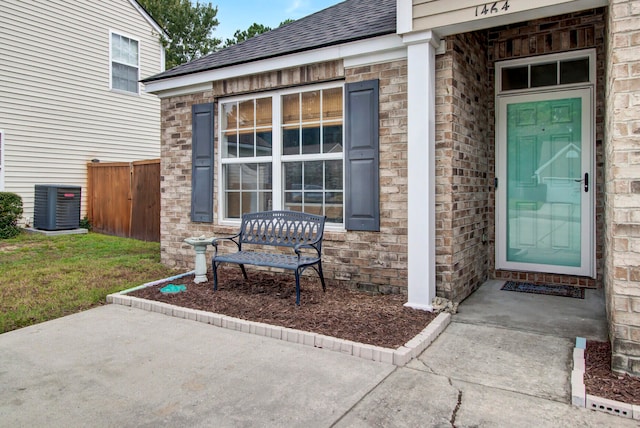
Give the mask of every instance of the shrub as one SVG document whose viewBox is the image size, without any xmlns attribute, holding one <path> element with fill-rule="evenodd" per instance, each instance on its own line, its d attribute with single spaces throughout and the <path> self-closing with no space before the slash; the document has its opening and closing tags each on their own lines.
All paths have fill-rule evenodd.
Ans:
<svg viewBox="0 0 640 428">
<path fill-rule="evenodd" d="M 8 192 L 0 192 L 0 239 L 7 239 L 16 236 L 20 233 L 20 229 L 17 224 L 23 212 L 22 200 L 20 196 L 16 194 Z"/>
<path fill-rule="evenodd" d="M 87 216 L 86 216 L 82 218 L 79 223 L 79 227 L 82 228 L 86 229 L 89 231 L 93 230 L 92 229 L 92 226 L 90 221 Z"/>
</svg>

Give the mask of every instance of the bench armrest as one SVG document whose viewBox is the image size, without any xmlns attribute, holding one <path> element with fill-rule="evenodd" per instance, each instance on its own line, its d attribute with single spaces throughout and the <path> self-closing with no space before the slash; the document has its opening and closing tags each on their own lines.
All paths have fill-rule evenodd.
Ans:
<svg viewBox="0 0 640 428">
<path fill-rule="evenodd" d="M 319 258 L 321 255 L 321 253 L 318 247 L 318 244 L 320 244 L 322 240 L 322 236 L 319 236 L 318 238 L 311 242 L 306 243 L 302 244 L 297 244 L 293 247 L 294 251 L 298 256 L 299 259 L 301 256 L 301 251 L 299 251 L 303 248 L 313 248 L 317 253 Z"/>
<path fill-rule="evenodd" d="M 224 240 L 229 240 L 236 244 L 238 248 L 239 251 L 240 249 L 240 244 L 237 238 L 240 236 L 240 233 L 237 234 L 232 236 L 216 238 L 212 240 L 211 245 L 214 247 L 215 251 L 214 258 L 217 254 L 218 250 L 218 242 Z"/>
</svg>

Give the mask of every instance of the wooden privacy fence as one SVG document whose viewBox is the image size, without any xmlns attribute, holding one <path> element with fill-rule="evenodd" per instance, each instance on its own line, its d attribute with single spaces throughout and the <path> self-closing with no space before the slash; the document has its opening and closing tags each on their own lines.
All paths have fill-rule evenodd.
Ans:
<svg viewBox="0 0 640 428">
<path fill-rule="evenodd" d="M 119 162 L 105 163 L 93 162 L 87 164 L 88 177 L 87 186 L 87 215 L 94 231 L 110 235 L 129 237 L 147 241 L 160 241 L 160 159 L 154 159 L 131 162 Z"/>
</svg>

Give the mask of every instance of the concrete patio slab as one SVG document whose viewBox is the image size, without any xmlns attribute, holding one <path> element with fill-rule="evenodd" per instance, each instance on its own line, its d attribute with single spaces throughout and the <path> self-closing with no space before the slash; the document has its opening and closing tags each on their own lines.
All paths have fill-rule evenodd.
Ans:
<svg viewBox="0 0 640 428">
<path fill-rule="evenodd" d="M 572 340 L 579 336 L 595 340 L 607 340 L 608 334 L 603 289 L 585 289 L 585 299 L 554 296 L 500 290 L 505 281 L 489 280 L 481 286 L 459 306 L 458 312 L 455 316 L 455 321 L 474 324 L 500 326 L 508 328 L 568 338 Z"/>
<path fill-rule="evenodd" d="M 453 379 L 565 402 L 570 399 L 570 384 L 568 374 L 571 370 L 572 342 L 567 339 L 493 327 L 486 327 L 453 322 L 418 359 L 409 363 L 408 367 L 424 370 Z"/>
<path fill-rule="evenodd" d="M 394 370 L 394 366 L 361 359 L 319 349 L 219 328 L 213 326 L 116 305 L 110 305 L 0 335 L 0 425 L 7 426 L 235 426 L 330 426 Z"/>
<path fill-rule="evenodd" d="M 458 395 L 458 389 L 452 385 L 447 378 L 408 368 L 399 368 L 377 388 L 363 399 L 354 409 L 336 424 L 336 427 L 451 427 L 450 421 L 457 405 Z"/>
<path fill-rule="evenodd" d="M 526 393 L 507 391 L 503 389 L 454 380 L 445 376 L 436 375 L 425 371 L 404 367 L 396 370 L 377 388 L 365 397 L 334 426 L 339 427 L 509 427 L 555 428 L 562 427 L 627 427 L 638 426 L 629 420 L 570 406 L 565 403 L 533 396 Z"/>
<path fill-rule="evenodd" d="M 461 391 L 460 407 L 456 413 L 455 426 L 460 427 L 533 427 L 537 428 L 588 427 L 598 428 L 609 427 L 638 427 L 631 420 L 613 416 L 568 405 L 564 402 L 560 402 L 531 396 L 531 395 L 457 381 L 453 381 L 453 386 Z"/>
</svg>

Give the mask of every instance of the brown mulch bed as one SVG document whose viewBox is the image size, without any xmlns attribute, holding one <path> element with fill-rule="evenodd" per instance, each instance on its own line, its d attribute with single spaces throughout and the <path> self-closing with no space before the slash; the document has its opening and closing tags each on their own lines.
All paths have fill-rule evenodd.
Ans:
<svg viewBox="0 0 640 428">
<path fill-rule="evenodd" d="M 611 347 L 609 342 L 587 341 L 587 346 L 585 352 L 585 372 L 584 381 L 587 394 L 599 397 L 613 400 L 629 404 L 640 405 L 640 379 L 628 375 L 620 376 L 613 373 L 611 369 Z"/>
<path fill-rule="evenodd" d="M 301 306 L 295 306 L 295 281 L 293 273 L 272 273 L 248 270 L 248 281 L 244 280 L 239 269 L 221 268 L 218 273 L 218 290 L 213 292 L 212 274 L 208 274 L 210 281 L 198 284 L 192 282 L 193 276 L 189 276 L 170 282 L 176 285 L 187 285 L 186 291 L 175 294 L 164 294 L 159 291 L 166 283 L 134 291 L 129 295 L 195 309 L 203 310 L 251 321 L 261 322 L 388 348 L 396 348 L 403 345 L 423 330 L 436 315 L 432 313 L 405 307 L 406 296 L 401 294 L 375 294 L 346 288 L 344 284 L 337 281 L 326 280 L 327 289 L 324 293 L 318 279 L 306 276 L 301 279 Z"/>
</svg>

